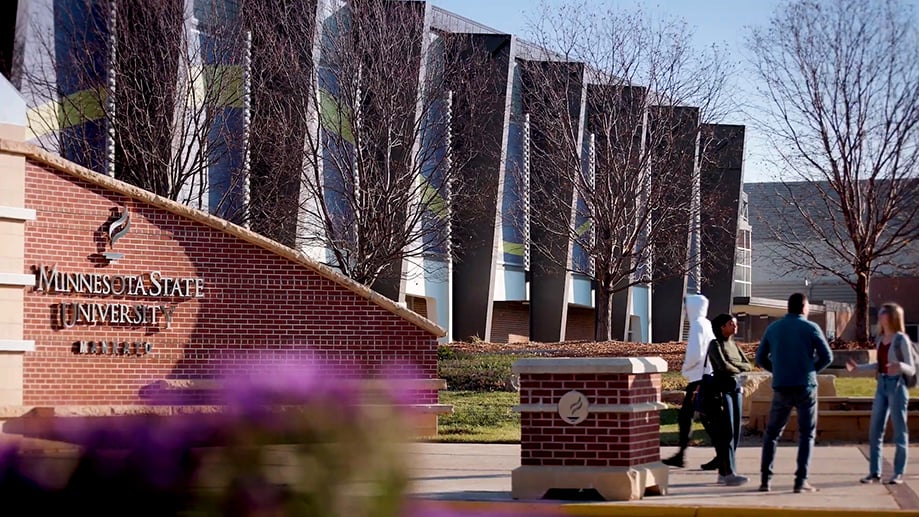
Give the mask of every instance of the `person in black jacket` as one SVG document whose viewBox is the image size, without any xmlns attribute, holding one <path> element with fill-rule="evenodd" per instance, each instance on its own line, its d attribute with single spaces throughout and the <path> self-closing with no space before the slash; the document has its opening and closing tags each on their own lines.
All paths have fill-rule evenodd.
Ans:
<svg viewBox="0 0 919 517">
<path fill-rule="evenodd" d="M 731 314 L 720 314 L 712 322 L 715 338 L 711 343 L 707 354 L 712 366 L 713 384 L 721 395 L 722 405 L 713 417 L 713 439 L 719 462 L 719 481 L 729 486 L 740 486 L 749 482 L 748 478 L 737 474 L 735 460 L 735 451 L 741 435 L 741 396 L 742 390 L 737 380 L 738 374 L 752 370 L 752 365 L 733 339 L 737 329 L 736 319 Z"/>
</svg>

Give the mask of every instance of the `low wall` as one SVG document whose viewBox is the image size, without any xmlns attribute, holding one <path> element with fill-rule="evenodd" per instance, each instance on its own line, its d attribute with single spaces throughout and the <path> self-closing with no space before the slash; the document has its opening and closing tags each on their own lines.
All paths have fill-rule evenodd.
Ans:
<svg viewBox="0 0 919 517">
<path fill-rule="evenodd" d="M 833 361 L 830 366 L 830 369 L 846 371 L 847 360 L 852 359 L 858 364 L 877 363 L 877 350 L 858 349 L 860 350 L 835 350 L 833 353 Z"/>
<path fill-rule="evenodd" d="M 869 435 L 871 413 L 873 402 L 873 397 L 820 397 L 818 401 L 818 419 L 816 437 L 817 442 L 844 442 L 853 443 L 866 442 Z M 769 400 L 757 399 L 753 401 L 754 410 L 748 423 L 748 428 L 754 431 L 763 432 L 768 420 Z M 911 398 L 909 402 L 909 413 L 908 424 L 912 442 L 919 442 L 919 398 Z M 793 413 L 781 438 L 785 440 L 797 440 L 797 417 Z M 885 439 L 891 439 L 892 425 L 887 425 Z"/>
<path fill-rule="evenodd" d="M 752 372 L 741 375 L 741 383 L 743 387 L 743 399 L 742 414 L 752 420 L 761 417 L 768 417 L 769 408 L 773 395 L 771 374 L 767 372 Z M 835 383 L 836 376 L 827 374 L 817 375 L 818 385 L 818 397 L 835 397 L 837 393 Z"/>
<path fill-rule="evenodd" d="M 214 404 L 101 405 L 9 406 L 0 406 L 0 443 L 14 443 L 24 445 L 19 449 L 50 450 L 67 449 L 68 439 L 60 434 L 60 430 L 83 426 L 96 429 L 105 428 L 108 421 L 115 425 L 123 425 L 124 421 L 134 419 L 180 417 L 190 415 L 202 416 L 220 414 L 227 408 L 217 402 L 222 387 L 219 383 L 207 380 L 194 382 L 163 382 L 161 387 L 164 397 L 179 400 L 184 392 L 195 392 L 194 398 L 214 399 Z M 453 405 L 418 402 L 418 396 L 428 392 L 446 389 L 446 383 L 438 379 L 409 379 L 385 381 L 341 379 L 341 383 L 362 394 L 359 404 L 364 406 L 383 405 L 399 410 L 416 437 L 428 437 L 437 436 L 438 415 L 453 413 Z M 393 393 L 407 400 L 400 402 L 392 402 Z M 203 398 L 200 393 L 208 393 Z"/>
</svg>

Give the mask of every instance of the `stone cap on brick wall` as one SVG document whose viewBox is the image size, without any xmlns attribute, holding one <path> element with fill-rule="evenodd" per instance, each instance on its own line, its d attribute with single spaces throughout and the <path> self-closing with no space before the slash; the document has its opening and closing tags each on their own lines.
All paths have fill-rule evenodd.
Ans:
<svg viewBox="0 0 919 517">
<path fill-rule="evenodd" d="M 589 413 L 606 413 L 629 414 L 643 413 L 667 409 L 668 405 L 660 402 L 645 402 L 647 403 L 623 404 L 595 404 L 589 406 Z M 519 413 L 553 413 L 557 412 L 559 408 L 559 404 L 549 404 L 542 403 L 538 404 L 521 404 L 513 406 L 512 411 Z"/>
<path fill-rule="evenodd" d="M 632 374 L 663 373 L 667 371 L 667 362 L 661 357 L 632 357 L 612 358 L 604 357 L 602 358 L 534 358 L 520 359 L 513 364 L 513 372 L 519 374 L 576 374 L 580 373 L 589 374 Z"/>
<path fill-rule="evenodd" d="M 417 379 L 409 378 L 407 379 L 340 379 L 336 381 L 345 385 L 353 385 L 355 389 L 382 390 L 400 389 L 407 390 L 424 390 L 439 391 L 447 389 L 447 382 L 443 379 Z M 163 388 L 170 390 L 217 390 L 223 387 L 223 382 L 217 379 L 164 379 L 154 383 Z"/>
<path fill-rule="evenodd" d="M 0 138 L 0 152 L 10 154 L 23 156 L 34 161 L 82 180 L 142 202 L 149 204 L 236 237 L 251 244 L 258 246 L 312 270 L 321 276 L 338 284 L 437 337 L 446 336 L 446 330 L 428 319 L 352 280 L 332 268 L 318 262 L 304 254 L 252 231 L 215 216 L 160 196 L 143 189 L 98 173 L 40 148 L 34 145 Z"/>
</svg>

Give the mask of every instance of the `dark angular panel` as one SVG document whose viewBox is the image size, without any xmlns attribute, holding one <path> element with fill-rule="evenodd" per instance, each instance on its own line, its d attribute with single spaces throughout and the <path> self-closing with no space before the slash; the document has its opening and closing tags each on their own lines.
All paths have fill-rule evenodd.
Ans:
<svg viewBox="0 0 919 517">
<path fill-rule="evenodd" d="M 535 341 L 551 342 L 563 339 L 567 314 L 567 295 L 568 271 L 562 264 L 568 264 L 571 258 L 571 246 L 566 227 L 565 215 L 570 213 L 573 200 L 573 186 L 562 181 L 550 172 L 568 161 L 573 166 L 579 166 L 579 160 L 572 160 L 570 150 L 566 154 L 566 146 L 557 135 L 552 135 L 544 129 L 561 125 L 574 128 L 580 127 L 583 87 L 584 67 L 583 63 L 532 61 L 520 61 L 524 111 L 530 115 L 531 125 L 530 178 L 530 199 L 531 221 L 544 217 L 549 224 L 530 224 L 531 246 L 530 318 L 531 324 L 530 338 Z"/>
<path fill-rule="evenodd" d="M 736 244 L 741 195 L 743 187 L 743 166 L 745 127 L 734 125 L 703 125 L 700 137 L 700 158 L 701 162 L 700 193 L 702 206 L 701 221 L 702 230 L 703 278 L 702 291 L 710 300 L 710 315 L 731 312 L 736 256 Z"/>
<path fill-rule="evenodd" d="M 652 339 L 656 342 L 676 341 L 680 338 L 683 315 L 683 300 L 686 293 L 687 277 L 684 271 L 689 260 L 689 233 L 692 219 L 688 216 L 680 220 L 673 216 L 667 223 L 666 231 L 657 234 L 660 241 L 665 242 L 668 252 L 664 258 L 661 253 L 655 254 L 653 265 L 652 303 Z M 651 131 L 662 131 L 667 137 L 655 139 L 655 144 L 662 147 L 659 154 L 663 159 L 657 166 L 670 168 L 669 172 L 663 176 L 659 173 L 652 175 L 652 181 L 666 181 L 665 187 L 670 191 L 664 197 L 677 204 L 685 204 L 693 192 L 693 182 L 698 179 L 695 173 L 696 154 L 699 113 L 698 108 L 680 107 L 652 107 L 650 121 Z M 662 224 L 657 218 L 652 218 L 651 224 Z"/>
<path fill-rule="evenodd" d="M 18 0 L 7 0 L 0 8 L 0 73 L 9 80 L 12 79 L 16 26 L 17 22 Z"/>
<path fill-rule="evenodd" d="M 454 93 L 453 114 L 454 128 L 453 139 L 454 155 L 460 159 L 457 180 L 469 195 L 453 207 L 452 237 L 457 253 L 452 279 L 453 284 L 452 305 L 454 338 L 461 340 L 474 337 L 490 339 L 493 290 L 496 261 L 494 248 L 499 186 L 503 178 L 502 137 L 506 130 L 508 78 L 511 64 L 512 36 L 487 34 L 448 34 L 444 36 L 448 55 L 463 62 L 456 68 L 466 76 L 452 79 Z"/>
<path fill-rule="evenodd" d="M 314 1 L 276 3 L 272 0 L 252 0 L 243 6 L 244 16 L 252 35 L 251 60 L 252 69 L 260 71 L 251 78 L 252 95 L 249 148 L 250 201 L 249 206 L 250 226 L 253 230 L 288 246 L 295 246 L 297 238 L 297 218 L 301 185 L 300 172 L 305 159 L 303 145 L 309 125 L 303 114 L 303 106 L 308 105 L 312 89 L 298 87 L 298 82 L 310 80 L 315 66 L 312 54 L 300 52 L 303 38 L 312 36 L 316 28 L 317 5 Z M 270 23 L 260 14 L 282 8 L 289 14 Z M 285 59 L 278 59 L 281 52 Z M 342 16 L 343 10 L 335 16 Z"/>
<path fill-rule="evenodd" d="M 611 328 L 613 340 L 626 340 L 626 331 L 630 315 L 629 306 L 629 289 L 624 289 L 613 294 L 612 302 L 613 306 L 612 311 L 612 317 Z"/>
<path fill-rule="evenodd" d="M 632 86 L 613 85 L 588 85 L 586 91 L 586 120 L 588 133 L 594 134 L 596 184 L 608 186 L 597 191 L 596 200 L 607 206 L 618 207 L 615 212 L 597 214 L 595 222 L 598 239 L 605 235 L 609 236 L 608 242 L 598 241 L 607 249 L 618 248 L 617 243 L 627 242 L 633 231 L 628 225 L 637 217 L 638 204 L 623 203 L 623 199 L 634 199 L 634 193 L 641 188 L 640 180 L 629 172 L 640 170 L 644 103 L 647 88 Z M 622 280 L 613 296 L 611 329 L 613 339 L 625 339 L 629 315 L 628 280 Z M 602 196 L 609 196 L 605 202 Z"/>
</svg>

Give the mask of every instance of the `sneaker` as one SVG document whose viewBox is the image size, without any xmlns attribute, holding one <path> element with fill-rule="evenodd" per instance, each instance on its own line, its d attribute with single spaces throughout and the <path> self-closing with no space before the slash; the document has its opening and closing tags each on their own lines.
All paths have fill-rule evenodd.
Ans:
<svg viewBox="0 0 919 517">
<path fill-rule="evenodd" d="M 879 475 L 870 475 L 860 479 L 860 483 L 865 484 L 871 484 L 880 483 L 881 480 Z"/>
<path fill-rule="evenodd" d="M 702 464 L 700 468 L 704 471 L 713 471 L 718 469 L 718 462 L 717 457 L 709 462 L 704 464 Z"/>
<path fill-rule="evenodd" d="M 669 458 L 662 460 L 662 463 L 668 466 L 678 468 L 683 468 L 685 465 L 684 457 L 682 453 L 678 453 L 673 456 Z"/>
<path fill-rule="evenodd" d="M 794 487 L 793 492 L 797 494 L 802 493 L 813 493 L 818 491 L 818 489 L 814 487 L 805 480 L 801 481 L 795 483 Z"/>
<path fill-rule="evenodd" d="M 726 485 L 726 476 L 721 475 L 719 474 L 717 478 L 717 484 L 720 485 Z"/>
<path fill-rule="evenodd" d="M 770 481 L 765 481 L 763 482 L 762 482 L 758 490 L 760 492 L 771 492 L 772 489 Z"/>
<path fill-rule="evenodd" d="M 739 475 L 733 474 L 725 477 L 725 484 L 730 487 L 737 487 L 745 485 L 749 482 L 749 478 Z"/>
<path fill-rule="evenodd" d="M 886 482 L 886 484 L 891 485 L 900 485 L 904 483 L 904 478 L 902 474 L 897 474 L 893 476 Z"/>
</svg>

